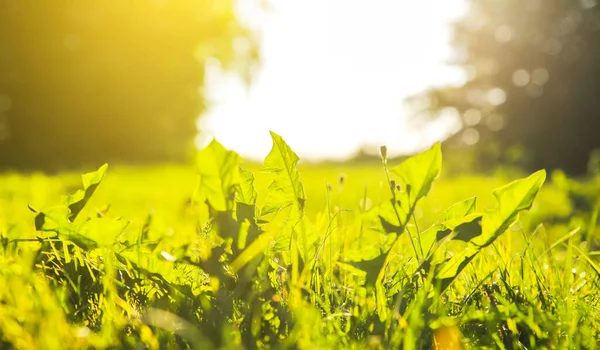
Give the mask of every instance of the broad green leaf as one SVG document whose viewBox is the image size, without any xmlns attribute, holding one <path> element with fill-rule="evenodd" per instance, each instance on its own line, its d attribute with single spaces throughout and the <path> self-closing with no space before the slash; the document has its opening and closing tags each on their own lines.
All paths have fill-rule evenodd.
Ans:
<svg viewBox="0 0 600 350">
<path fill-rule="evenodd" d="M 35 218 L 35 227 L 37 231 L 54 232 L 58 233 L 60 229 L 68 224 L 68 217 L 70 213 L 69 208 L 64 206 L 57 206 L 48 209 L 42 212 L 38 212 Z"/>
<path fill-rule="evenodd" d="M 238 190 L 236 192 L 236 200 L 239 202 L 250 205 L 255 205 L 257 197 L 257 193 L 254 186 L 254 176 L 252 172 L 240 168 L 240 182 L 238 186 Z"/>
<path fill-rule="evenodd" d="M 476 256 L 483 248 L 489 246 L 517 220 L 518 216 L 521 211 L 530 209 L 536 196 L 545 180 L 546 174 L 544 170 L 537 172 L 526 178 L 514 181 L 502 187 L 497 189 L 493 192 L 498 202 L 497 209 L 484 215 L 482 220 L 483 234 L 470 240 L 469 243 L 462 252 L 452 257 L 442 268 L 436 278 L 441 281 L 442 290 L 448 287 L 462 271 Z"/>
<path fill-rule="evenodd" d="M 464 217 L 448 220 L 442 223 L 434 225 L 421 233 L 420 237 L 427 257 L 436 249 L 446 241 L 457 240 L 468 242 L 482 234 L 482 214 L 471 214 Z"/>
<path fill-rule="evenodd" d="M 251 243 L 257 238 L 261 231 L 256 222 L 256 205 L 257 193 L 254 187 L 254 175 L 249 171 L 244 170 L 240 168 L 240 183 L 237 187 L 236 196 L 236 219 L 240 227 L 240 234 L 237 239 L 237 249 L 238 251 L 242 249 L 247 245 Z"/>
<path fill-rule="evenodd" d="M 432 148 L 415 156 L 411 157 L 399 165 L 389 170 L 400 177 L 407 195 L 410 207 L 414 207 L 419 199 L 426 196 L 429 192 L 434 181 L 440 174 L 442 163 L 442 156 L 440 143 L 436 143 Z"/>
<path fill-rule="evenodd" d="M 73 194 L 67 197 L 67 205 L 70 211 L 69 221 L 74 221 L 78 215 L 85 206 L 105 176 L 108 168 L 108 164 L 104 164 L 96 171 L 82 175 L 83 190 L 79 190 Z"/>
<path fill-rule="evenodd" d="M 62 235 L 61 239 L 66 239 L 72 242 L 81 248 L 87 251 L 89 251 L 98 247 L 98 243 L 93 240 L 85 236 L 80 234 L 75 231 L 69 231 L 69 233 L 65 235 Z"/>
<path fill-rule="evenodd" d="M 300 178 L 299 172 L 296 166 L 299 160 L 299 158 L 281 137 L 274 132 L 270 132 L 273 141 L 273 145 L 271 151 L 265 160 L 263 170 L 274 175 L 274 178 L 268 189 L 268 193 L 264 207 L 261 212 L 263 216 L 268 214 L 275 213 L 279 216 L 276 220 L 280 222 L 281 228 L 276 238 L 276 250 L 289 249 L 289 242 L 297 224 L 302 220 L 306 198 L 304 188 Z"/>
<path fill-rule="evenodd" d="M 463 270 L 468 266 L 471 261 L 475 258 L 479 251 L 468 251 L 466 250 L 461 253 L 455 256 L 445 263 L 441 271 L 436 278 L 436 279 L 440 285 L 441 291 L 443 291 L 449 287 Z M 465 248 L 468 249 L 469 247 Z"/>
<path fill-rule="evenodd" d="M 463 201 L 458 202 L 451 206 L 443 214 L 445 222 L 446 221 L 454 219 L 459 219 L 464 217 L 475 212 L 476 208 L 476 196 Z"/>
<path fill-rule="evenodd" d="M 379 255 L 379 256 L 371 260 L 356 261 L 352 261 L 348 262 L 348 264 L 365 272 L 366 276 L 365 282 L 367 286 L 371 286 L 375 285 L 376 280 L 380 270 L 383 265 L 387 255 Z"/>
<path fill-rule="evenodd" d="M 80 236 L 82 236 L 98 244 L 98 246 L 111 246 L 116 242 L 119 236 L 123 233 L 130 223 L 129 221 L 112 218 L 91 218 L 91 219 L 80 224 L 76 230 Z M 68 237 L 64 237 L 67 238 L 72 239 Z"/>
<path fill-rule="evenodd" d="M 477 215 L 474 219 L 470 221 L 466 221 L 458 225 L 453 229 L 454 233 L 452 236 L 452 239 L 467 242 L 469 242 L 482 234 L 482 216 Z"/>
<path fill-rule="evenodd" d="M 209 145 L 199 152 L 196 163 L 200 178 L 198 189 L 199 194 L 205 197 L 209 203 L 215 210 L 223 212 L 232 209 L 228 204 L 232 202 L 235 189 L 240 183 L 240 168 L 241 158 L 236 152 L 225 149 L 217 140 L 213 140 Z"/>
<path fill-rule="evenodd" d="M 281 137 L 274 132 L 270 132 L 273 141 L 273 145 L 271 150 L 264 162 L 263 171 L 274 174 L 274 179 L 269 187 L 269 191 L 265 205 L 267 212 L 271 211 L 267 208 L 282 208 L 291 205 L 298 210 L 303 210 L 306 199 L 303 185 L 301 181 L 298 169 L 296 168 L 299 158 Z"/>
<path fill-rule="evenodd" d="M 483 221 L 483 229 L 484 233 L 482 237 L 474 242 L 479 245 L 486 246 L 492 244 L 496 238 L 509 228 L 512 224 L 518 220 L 518 216 L 521 211 L 530 209 L 539 191 L 545 180 L 546 176 L 545 170 L 541 170 L 524 179 L 517 180 L 510 183 L 493 191 L 493 193 L 498 203 L 496 210 L 487 214 Z"/>
<path fill-rule="evenodd" d="M 315 245 L 313 243 L 319 239 L 319 232 L 309 220 L 307 216 L 303 216 L 294 227 L 295 232 L 298 234 L 298 244 L 299 252 L 300 256 L 305 263 L 309 262 L 315 255 L 316 249 Z"/>
<path fill-rule="evenodd" d="M 386 220 L 383 216 L 379 216 L 382 228 L 383 228 L 385 233 L 392 233 L 401 234 L 403 230 L 403 228 L 404 227 L 395 225 Z"/>
<path fill-rule="evenodd" d="M 430 254 L 436 246 L 436 244 L 442 240 L 449 235 L 453 230 L 447 227 L 442 223 L 436 224 L 421 232 L 420 235 L 421 243 L 423 247 L 426 257 Z"/>
<path fill-rule="evenodd" d="M 503 216 L 507 217 L 517 212 L 530 209 L 540 188 L 543 184 L 546 178 L 546 174 L 545 170 L 540 170 L 526 178 L 514 181 L 493 191 L 493 193 L 499 204 L 499 213 Z"/>
<path fill-rule="evenodd" d="M 397 214 L 394 208 L 393 199 L 392 200 L 384 202 L 376 208 L 378 223 L 384 233 L 393 233 L 397 235 L 403 233 L 404 229 L 404 223 L 407 221 L 406 214 L 404 211 L 399 210 Z M 400 220 L 404 220 L 399 223 L 398 215 L 401 215 Z"/>
<path fill-rule="evenodd" d="M 82 226 L 87 224 L 87 221 L 80 224 L 75 224 L 68 221 L 69 214 L 70 212 L 68 207 L 64 206 L 58 206 L 56 207 L 50 208 L 43 212 L 38 212 L 35 218 L 35 227 L 37 231 L 51 232 L 55 232 L 60 239 L 71 241 L 80 247 L 86 250 L 90 250 L 96 248 L 98 245 L 94 240 L 81 234 L 80 230 Z"/>
<path fill-rule="evenodd" d="M 387 204 L 381 206 L 380 219 L 385 232 L 397 232 L 396 241 L 392 246 L 394 246 L 404 231 L 407 224 L 413 214 L 419 200 L 428 194 L 434 181 L 439 175 L 441 171 L 442 161 L 441 145 L 437 143 L 428 150 L 410 158 L 390 170 L 394 174 L 400 178 L 400 192 L 393 188 L 394 194 L 390 208 L 386 208 Z M 376 288 L 382 288 L 381 284 L 384 276 L 385 269 L 391 258 L 391 249 L 387 254 L 386 258 L 380 268 L 376 284 Z M 409 237 L 415 253 L 418 255 L 417 245 L 412 237 Z M 422 255 L 426 252 L 422 250 Z"/>
</svg>

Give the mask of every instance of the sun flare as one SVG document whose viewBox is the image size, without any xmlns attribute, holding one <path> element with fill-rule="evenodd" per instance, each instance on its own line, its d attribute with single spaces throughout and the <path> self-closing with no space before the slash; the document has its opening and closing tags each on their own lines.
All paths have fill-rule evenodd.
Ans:
<svg viewBox="0 0 600 350">
<path fill-rule="evenodd" d="M 453 119 L 435 123 L 424 129 L 410 128 L 408 117 L 410 112 L 403 103 L 404 98 L 432 86 L 461 83 L 465 78 L 462 71 L 447 64 L 451 53 L 449 23 L 467 10 L 465 0 L 396 1 L 392 0 L 327 0 L 285 1 L 272 1 L 268 10 L 259 13 L 245 12 L 251 23 L 260 23 L 258 29 L 262 34 L 262 68 L 249 90 L 233 75 L 219 74 L 218 66 L 209 68 L 209 75 L 213 80 L 209 92 L 212 102 L 212 110 L 199 120 L 197 146 L 202 148 L 213 137 L 246 157 L 260 159 L 268 153 L 270 146 L 268 130 L 273 130 L 284 136 L 301 157 L 311 159 L 342 159 L 350 156 L 361 148 L 373 149 L 385 143 L 393 154 L 412 152 L 425 148 L 456 130 L 456 125 Z"/>
</svg>

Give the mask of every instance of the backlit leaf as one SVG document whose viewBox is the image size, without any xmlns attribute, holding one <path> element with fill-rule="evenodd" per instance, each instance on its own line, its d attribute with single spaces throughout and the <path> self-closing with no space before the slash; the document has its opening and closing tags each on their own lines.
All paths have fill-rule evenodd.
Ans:
<svg viewBox="0 0 600 350">
<path fill-rule="evenodd" d="M 399 165 L 389 170 L 399 176 L 407 193 L 408 200 L 411 207 L 415 206 L 417 201 L 428 194 L 434 181 L 440 174 L 442 163 L 442 156 L 440 143 L 436 143 L 432 148 L 415 156 L 411 157 Z"/>
<path fill-rule="evenodd" d="M 530 208 L 546 177 L 546 173 L 542 170 L 537 172 L 526 178 L 514 181 L 502 187 L 497 189 L 493 192 L 498 202 L 497 209 L 483 216 L 482 223 L 483 234 L 470 240 L 469 243 L 462 252 L 454 256 L 445 264 L 436 278 L 442 281 L 442 290 L 448 287 L 483 248 L 489 246 L 515 222 L 518 218 L 519 213 Z"/>
<path fill-rule="evenodd" d="M 240 173 L 240 182 L 238 186 L 238 190 L 236 192 L 236 200 L 239 202 L 250 205 L 255 205 L 257 197 L 257 193 L 254 186 L 254 177 L 253 173 L 240 168 L 239 175 Z"/>
<path fill-rule="evenodd" d="M 78 215 L 85 206 L 105 176 L 108 168 L 108 164 L 103 164 L 98 170 L 82 175 L 83 186 L 83 190 L 79 190 L 73 194 L 67 197 L 67 205 L 70 211 L 69 221 L 74 221 Z"/>
<path fill-rule="evenodd" d="M 227 206 L 233 201 L 232 196 L 235 190 L 235 186 L 240 185 L 240 168 L 241 158 L 236 152 L 225 149 L 217 140 L 213 140 L 209 145 L 199 152 L 196 163 L 200 178 L 198 190 L 199 194 L 205 197 L 213 208 L 218 211 L 225 211 L 233 209 Z"/>
<path fill-rule="evenodd" d="M 274 178 L 269 187 L 265 205 L 261 212 L 262 215 L 274 213 L 279 211 L 284 208 L 289 208 L 282 213 L 286 216 L 280 218 L 284 224 L 276 238 L 277 244 L 277 249 L 281 249 L 288 248 L 291 235 L 298 222 L 302 219 L 306 198 L 304 187 L 301 181 L 298 169 L 296 168 L 299 158 L 291 149 L 283 139 L 282 137 L 270 131 L 273 142 L 272 150 L 265 159 L 264 164 L 263 171 L 273 174 Z"/>
<path fill-rule="evenodd" d="M 467 215 L 474 213 L 476 209 L 476 197 L 473 197 L 466 200 L 456 203 L 448 208 L 444 213 L 444 219 L 445 221 L 449 220 L 462 218 Z"/>
<path fill-rule="evenodd" d="M 271 131 L 270 133 L 273 141 L 273 145 L 271 151 L 265 159 L 264 164 L 263 171 L 269 173 L 274 174 L 274 179 L 269 188 L 265 207 L 276 207 L 280 208 L 292 205 L 299 210 L 303 210 L 306 197 L 303 185 L 300 180 L 299 170 L 296 168 L 299 158 L 291 149 L 283 139 L 282 137 Z"/>
</svg>

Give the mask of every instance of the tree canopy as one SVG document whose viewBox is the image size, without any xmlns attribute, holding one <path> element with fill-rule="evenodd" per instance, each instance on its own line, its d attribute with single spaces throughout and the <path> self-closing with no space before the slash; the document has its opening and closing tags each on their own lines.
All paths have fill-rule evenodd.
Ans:
<svg viewBox="0 0 600 350">
<path fill-rule="evenodd" d="M 224 69 L 233 69 L 245 77 L 257 59 L 256 40 L 236 15 L 233 0 L 208 1 L 202 0 L 113 0 L 91 1 L 53 0 L 0 0 L 0 169 L 9 167 L 53 169 L 113 161 L 133 162 L 156 161 L 181 161 L 190 154 L 196 132 L 196 120 L 207 106 L 203 88 L 206 83 L 204 63 L 209 59 L 217 59 Z"/>
<path fill-rule="evenodd" d="M 462 86 L 433 89 L 411 99 L 419 116 L 437 116 L 449 110 L 462 116 L 463 131 L 453 139 L 463 144 L 483 143 L 487 150 L 492 142 L 499 146 L 493 153 L 485 152 L 484 157 L 494 162 L 514 155 L 517 148 L 524 164 L 532 168 L 562 168 L 571 173 L 577 174 L 585 172 L 588 160 L 593 149 L 600 147 L 600 7 L 595 0 L 471 0 L 469 14 L 453 25 L 453 43 L 455 47 L 453 62 L 466 70 L 469 80 Z"/>
</svg>

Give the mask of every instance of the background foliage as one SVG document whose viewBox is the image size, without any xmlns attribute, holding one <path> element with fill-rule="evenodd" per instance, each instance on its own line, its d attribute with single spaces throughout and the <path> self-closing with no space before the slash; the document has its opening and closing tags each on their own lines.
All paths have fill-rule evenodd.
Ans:
<svg viewBox="0 0 600 350">
<path fill-rule="evenodd" d="M 533 0 L 471 0 L 468 15 L 454 25 L 453 43 L 455 47 L 454 63 L 468 71 L 469 80 L 464 86 L 435 89 L 413 98 L 413 106 L 421 112 L 420 117 L 435 116 L 446 108 L 454 108 L 461 116 L 465 130 L 455 138 L 455 143 L 471 145 L 481 140 L 477 147 L 480 162 L 489 165 L 501 160 L 512 161 L 519 160 L 530 169 L 549 168 L 561 168 L 570 173 L 579 174 L 585 172 L 592 150 L 600 146 L 600 105 L 598 101 L 600 78 L 600 7 L 595 0 L 553 0 L 549 1 Z"/>
<path fill-rule="evenodd" d="M 236 16 L 233 1 L 184 0 L 180 1 L 138 0 L 79 1 L 62 0 L 24 1 L 0 0 L 0 167 L 60 169 L 85 164 L 99 165 L 107 161 L 135 162 L 158 161 L 181 161 L 190 157 L 196 132 L 196 120 L 206 108 L 204 64 L 209 57 L 218 59 L 224 69 L 232 69 L 247 77 L 257 57 L 256 41 Z"/>
</svg>

